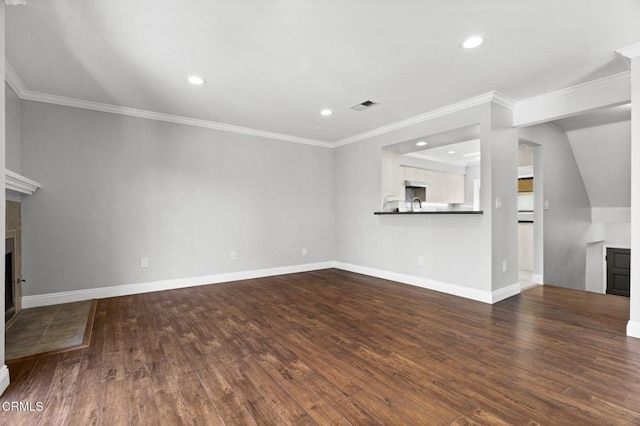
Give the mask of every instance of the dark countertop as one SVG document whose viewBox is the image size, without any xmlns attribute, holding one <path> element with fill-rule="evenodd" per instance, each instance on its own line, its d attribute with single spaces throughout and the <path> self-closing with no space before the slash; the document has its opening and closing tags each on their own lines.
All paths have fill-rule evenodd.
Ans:
<svg viewBox="0 0 640 426">
<path fill-rule="evenodd" d="M 442 214 L 473 214 L 471 215 L 483 214 L 483 211 L 467 211 L 459 210 L 457 211 L 451 210 L 439 211 L 425 211 L 413 212 L 409 211 L 405 212 L 388 212 L 378 211 L 374 212 L 374 215 L 421 215 Z"/>
</svg>

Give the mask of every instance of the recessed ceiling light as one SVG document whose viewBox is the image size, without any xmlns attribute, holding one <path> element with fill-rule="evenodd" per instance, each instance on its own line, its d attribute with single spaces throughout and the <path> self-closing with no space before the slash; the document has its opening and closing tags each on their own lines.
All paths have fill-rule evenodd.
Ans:
<svg viewBox="0 0 640 426">
<path fill-rule="evenodd" d="M 466 49 L 471 49 L 476 48 L 483 44 L 484 40 L 483 36 L 479 36 L 475 35 L 477 36 L 472 36 L 468 38 L 462 43 L 462 47 Z"/>
<path fill-rule="evenodd" d="M 457 152 L 453 150 L 450 151 L 448 151 L 448 154 L 454 154 Z"/>
<path fill-rule="evenodd" d="M 424 141 L 420 141 L 415 144 L 418 146 L 426 146 L 428 143 Z"/>
<path fill-rule="evenodd" d="M 202 85 L 206 83 L 206 81 L 201 77 L 196 75 L 192 75 L 187 78 L 188 82 L 194 85 Z"/>
<path fill-rule="evenodd" d="M 315 130 L 320 131 L 324 130 L 323 129 L 321 126 L 317 126 L 316 128 L 315 126 Z"/>
<path fill-rule="evenodd" d="M 320 111 L 321 115 L 325 116 L 329 116 L 332 115 L 332 111 L 329 109 L 324 109 Z"/>
</svg>

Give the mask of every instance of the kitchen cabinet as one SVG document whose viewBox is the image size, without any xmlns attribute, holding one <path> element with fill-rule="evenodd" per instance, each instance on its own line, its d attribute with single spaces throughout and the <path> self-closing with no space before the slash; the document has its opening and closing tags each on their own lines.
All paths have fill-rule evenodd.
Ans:
<svg viewBox="0 0 640 426">
<path fill-rule="evenodd" d="M 404 194 L 404 186 L 406 181 L 426 182 L 429 186 L 426 190 L 426 194 L 423 201 L 434 203 L 465 203 L 465 176 L 430 170 L 406 166 L 400 166 L 399 171 L 400 185 Z"/>
<path fill-rule="evenodd" d="M 448 203 L 465 203 L 465 175 L 447 174 L 447 197 Z"/>
<path fill-rule="evenodd" d="M 426 180 L 426 170 L 412 167 L 406 167 L 405 165 L 404 170 L 404 176 L 405 180 L 423 182 Z"/>
<path fill-rule="evenodd" d="M 397 150 L 383 150 L 382 155 L 382 195 L 388 200 L 396 199 L 397 200 L 404 200 L 405 195 L 404 178 L 404 168 L 399 166 L 399 160 L 400 156 Z"/>
<path fill-rule="evenodd" d="M 448 203 L 448 174 L 439 171 L 427 170 L 426 177 L 427 182 L 430 186 L 426 191 L 426 201 L 433 203 Z"/>
</svg>

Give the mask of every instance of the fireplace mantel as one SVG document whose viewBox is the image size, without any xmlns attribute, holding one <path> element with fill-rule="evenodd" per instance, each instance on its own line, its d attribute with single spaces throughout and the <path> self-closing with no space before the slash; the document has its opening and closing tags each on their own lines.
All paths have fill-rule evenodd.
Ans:
<svg viewBox="0 0 640 426">
<path fill-rule="evenodd" d="M 5 189 L 21 194 L 30 195 L 34 193 L 37 189 L 41 187 L 41 184 L 17 173 L 7 169 L 5 169 Z"/>
</svg>

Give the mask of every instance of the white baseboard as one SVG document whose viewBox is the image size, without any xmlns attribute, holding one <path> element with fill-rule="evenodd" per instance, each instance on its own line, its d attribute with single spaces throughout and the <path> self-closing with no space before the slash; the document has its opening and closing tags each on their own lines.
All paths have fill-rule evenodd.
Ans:
<svg viewBox="0 0 640 426">
<path fill-rule="evenodd" d="M 258 278 L 333 268 L 333 261 L 317 263 L 297 265 L 256 270 L 227 273 L 205 276 L 140 283 L 71 291 L 29 296 L 22 297 L 22 308 L 29 308 L 96 299 L 175 289 L 204 285 Z"/>
<path fill-rule="evenodd" d="M 543 275 L 539 274 L 532 274 L 532 281 L 533 283 L 543 285 Z"/>
<path fill-rule="evenodd" d="M 176 289 L 204 285 L 259 278 L 325 269 L 335 268 L 394 281 L 486 303 L 492 304 L 520 293 L 520 287 L 518 283 L 490 292 L 416 276 L 339 262 L 329 261 L 325 262 L 228 273 L 204 276 L 122 285 L 28 296 L 22 297 L 22 308 L 29 308 L 81 301 Z"/>
<path fill-rule="evenodd" d="M 520 289 L 519 283 L 491 292 L 466 287 L 454 284 L 442 282 L 426 278 L 367 267 L 339 262 L 334 262 L 335 268 L 366 275 L 398 282 L 461 297 L 486 303 L 492 304 L 519 293 Z"/>
<path fill-rule="evenodd" d="M 2 395 L 9 385 L 10 383 L 10 378 L 9 371 L 6 365 L 2 365 L 0 368 L 0 395 Z"/>
<path fill-rule="evenodd" d="M 629 321 L 627 325 L 626 333 L 628 337 L 640 338 L 640 322 L 633 321 Z"/>
<path fill-rule="evenodd" d="M 491 294 L 491 304 L 493 304 L 513 296 L 521 293 L 521 286 L 519 282 L 513 284 L 494 291 Z"/>
</svg>

